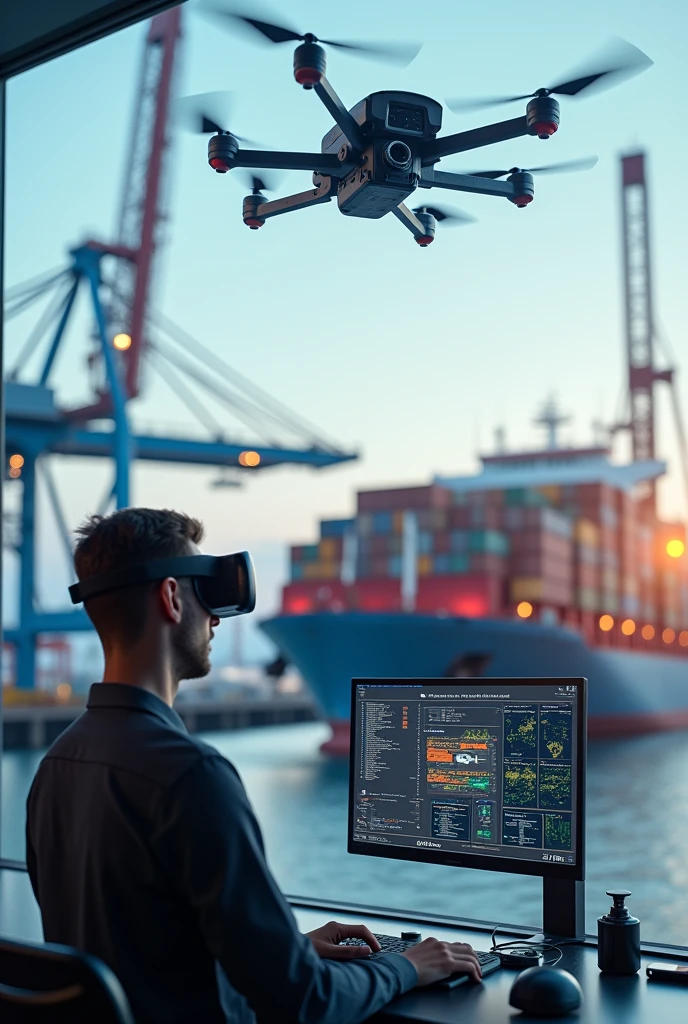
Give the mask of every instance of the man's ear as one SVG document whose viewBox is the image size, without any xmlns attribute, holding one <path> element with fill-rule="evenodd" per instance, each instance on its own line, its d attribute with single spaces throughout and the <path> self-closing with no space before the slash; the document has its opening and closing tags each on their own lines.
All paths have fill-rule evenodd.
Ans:
<svg viewBox="0 0 688 1024">
<path fill-rule="evenodd" d="M 173 577 L 167 577 L 159 585 L 158 596 L 165 619 L 169 622 L 177 624 L 181 621 L 183 606 L 183 596 L 182 587 L 180 581 Z"/>
</svg>

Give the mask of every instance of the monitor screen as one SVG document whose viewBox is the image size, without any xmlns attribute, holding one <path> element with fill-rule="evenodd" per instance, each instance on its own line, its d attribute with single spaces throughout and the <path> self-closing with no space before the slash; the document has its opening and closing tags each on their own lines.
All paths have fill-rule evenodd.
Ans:
<svg viewBox="0 0 688 1024">
<path fill-rule="evenodd" d="M 584 878 L 584 813 L 587 712 L 587 681 L 580 678 L 478 678 L 474 679 L 353 679 L 352 695 L 348 849 L 352 853 L 572 879 Z"/>
</svg>

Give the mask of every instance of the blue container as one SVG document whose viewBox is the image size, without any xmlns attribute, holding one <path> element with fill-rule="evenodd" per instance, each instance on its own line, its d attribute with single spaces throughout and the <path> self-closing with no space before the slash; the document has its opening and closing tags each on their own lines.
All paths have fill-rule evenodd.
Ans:
<svg viewBox="0 0 688 1024">
<path fill-rule="evenodd" d="M 501 555 L 507 555 L 509 550 L 508 538 L 503 534 L 497 531 L 491 530 L 475 530 L 470 532 L 469 545 L 469 550 L 473 553 L 491 553 Z"/>
<path fill-rule="evenodd" d="M 433 544 L 433 540 L 432 533 L 428 531 L 420 531 L 418 535 L 418 549 L 420 554 L 429 554 L 432 552 Z"/>
<path fill-rule="evenodd" d="M 469 531 L 465 530 L 453 530 L 450 535 L 450 542 L 452 551 L 458 553 L 467 551 L 469 546 Z"/>
<path fill-rule="evenodd" d="M 447 574 L 451 572 L 451 556 L 446 554 L 439 554 L 434 556 L 433 561 L 433 569 L 436 574 Z"/>
<path fill-rule="evenodd" d="M 393 529 L 393 517 L 391 512 L 379 512 L 373 514 L 373 532 L 382 534 L 391 533 Z"/>
<path fill-rule="evenodd" d="M 323 520 L 320 524 L 320 534 L 321 538 L 334 537 L 342 537 L 354 526 L 355 520 L 351 519 L 342 519 L 338 520 Z"/>
<path fill-rule="evenodd" d="M 388 563 L 388 575 L 395 578 L 400 578 L 402 573 L 402 558 L 399 556 L 394 556 L 389 558 Z"/>
<path fill-rule="evenodd" d="M 303 561 L 308 562 L 317 561 L 319 558 L 319 548 L 317 544 L 313 545 L 305 545 L 303 548 Z"/>
<path fill-rule="evenodd" d="M 454 554 L 450 556 L 451 573 L 461 574 L 468 573 L 470 568 L 470 558 L 468 554 Z"/>
<path fill-rule="evenodd" d="M 291 581 L 300 581 L 303 577 L 303 568 L 301 564 L 292 563 L 291 568 Z"/>
</svg>

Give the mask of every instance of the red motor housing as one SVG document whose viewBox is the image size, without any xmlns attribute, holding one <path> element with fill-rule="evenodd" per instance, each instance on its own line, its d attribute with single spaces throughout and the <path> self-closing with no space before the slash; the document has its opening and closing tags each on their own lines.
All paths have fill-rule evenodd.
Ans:
<svg viewBox="0 0 688 1024">
<path fill-rule="evenodd" d="M 529 133 L 541 139 L 547 139 L 557 131 L 560 119 L 560 108 L 558 102 L 550 96 L 544 95 L 538 95 L 529 102 L 526 109 L 527 121 Z"/>
<path fill-rule="evenodd" d="M 294 76 L 296 81 L 306 89 L 311 89 L 320 82 L 326 72 L 326 57 L 325 50 L 315 42 L 307 41 L 297 47 L 294 53 Z"/>
</svg>

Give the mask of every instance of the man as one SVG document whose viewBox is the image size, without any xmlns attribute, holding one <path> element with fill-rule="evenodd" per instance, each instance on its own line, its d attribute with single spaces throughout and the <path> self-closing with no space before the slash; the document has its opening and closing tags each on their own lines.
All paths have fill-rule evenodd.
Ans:
<svg viewBox="0 0 688 1024">
<path fill-rule="evenodd" d="M 331 923 L 304 936 L 266 864 L 260 831 L 235 768 L 211 747 L 190 736 L 172 706 L 180 681 L 208 674 L 210 643 L 219 620 L 202 605 L 191 578 L 180 576 L 115 589 L 88 598 L 84 604 L 102 643 L 105 659 L 103 682 L 92 685 L 85 713 L 57 739 L 41 763 L 28 798 L 27 861 L 47 940 L 72 945 L 98 956 L 116 972 L 129 998 L 137 1024 L 216 1024 L 249 1020 L 305 1024 L 352 1024 L 365 1019 L 395 996 L 462 969 L 478 980 L 481 970 L 470 946 L 428 939 L 402 955 L 389 954 L 378 960 L 365 959 L 379 945 L 366 927 Z M 73 560 L 79 581 L 154 560 L 198 554 L 203 528 L 197 520 L 173 511 L 132 508 L 90 518 L 80 530 Z M 338 944 L 344 937 L 363 937 L 368 947 L 343 947 Z"/>
</svg>

